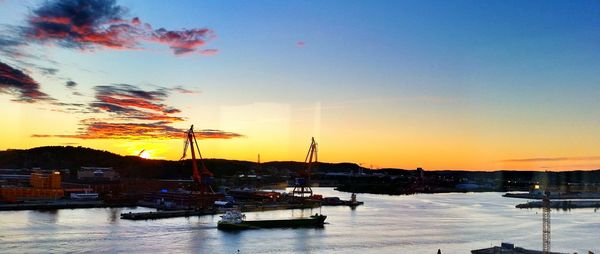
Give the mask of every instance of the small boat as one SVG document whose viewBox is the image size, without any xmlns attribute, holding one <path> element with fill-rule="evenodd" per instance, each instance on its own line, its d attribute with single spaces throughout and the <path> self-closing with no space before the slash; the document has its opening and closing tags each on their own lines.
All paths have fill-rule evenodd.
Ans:
<svg viewBox="0 0 600 254">
<path fill-rule="evenodd" d="M 260 220 L 248 221 L 243 213 L 236 210 L 230 210 L 221 216 L 221 220 L 217 224 L 217 228 L 223 230 L 236 230 L 249 229 L 272 228 L 286 228 L 309 227 L 322 227 L 327 216 L 320 214 L 316 214 L 309 217 L 301 218 L 282 219 L 274 220 Z"/>
<path fill-rule="evenodd" d="M 364 202 L 356 200 L 356 194 L 352 193 L 351 198 L 350 200 L 342 200 L 338 197 L 326 197 L 322 199 L 321 204 L 324 206 L 347 206 L 354 207 L 365 204 L 364 203 Z"/>
<path fill-rule="evenodd" d="M 357 201 L 356 196 L 356 195 L 357 194 L 353 193 L 352 192 L 351 199 L 352 200 L 344 202 L 347 203 L 345 204 L 351 207 L 355 207 L 359 205 L 363 205 L 365 203 L 361 201 Z"/>
</svg>

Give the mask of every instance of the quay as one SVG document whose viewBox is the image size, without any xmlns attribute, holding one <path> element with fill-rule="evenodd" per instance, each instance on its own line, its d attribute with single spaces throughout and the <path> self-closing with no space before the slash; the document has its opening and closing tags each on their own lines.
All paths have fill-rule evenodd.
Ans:
<svg viewBox="0 0 600 254">
<path fill-rule="evenodd" d="M 582 193 L 551 193 L 548 197 L 551 199 L 600 199 L 600 193 L 592 192 L 584 192 Z M 528 192 L 530 193 L 505 193 L 502 197 L 518 198 L 529 199 L 537 199 L 541 200 L 545 196 L 541 193 L 534 193 Z"/>
<path fill-rule="evenodd" d="M 592 201 L 584 201 L 578 200 L 574 201 L 568 200 L 563 200 L 561 201 L 550 201 L 550 207 L 553 208 L 571 209 L 574 208 L 600 208 L 600 200 Z M 526 209 L 527 208 L 543 208 L 543 201 L 533 201 L 522 204 L 516 205 L 516 208 Z"/>
<path fill-rule="evenodd" d="M 145 220 L 158 219 L 180 217 L 200 216 L 205 215 L 212 215 L 216 214 L 223 213 L 223 210 L 214 209 L 212 210 L 171 210 L 165 211 L 143 212 L 134 213 L 130 212 L 121 214 L 121 219 L 136 220 Z M 294 204 L 274 204 L 272 205 L 242 205 L 235 208 L 243 212 L 267 211 L 276 210 L 299 209 L 306 209 L 319 207 L 314 205 Z"/>
<path fill-rule="evenodd" d="M 174 211 L 167 211 L 145 212 L 133 213 L 131 212 L 127 213 L 123 213 L 120 215 L 121 219 L 136 220 L 162 219 L 163 218 L 186 217 L 192 216 L 207 215 L 217 214 L 215 211 L 207 211 L 185 210 L 178 210 Z"/>
<path fill-rule="evenodd" d="M 14 204 L 0 204 L 0 211 L 30 210 L 42 210 L 65 209 L 90 208 L 100 208 L 123 207 L 128 207 L 135 206 L 135 204 L 126 204 L 122 203 L 118 204 L 108 204 L 102 201 L 98 200 L 81 201 L 71 200 L 54 200 L 52 201 L 30 202 L 26 202 Z"/>
</svg>

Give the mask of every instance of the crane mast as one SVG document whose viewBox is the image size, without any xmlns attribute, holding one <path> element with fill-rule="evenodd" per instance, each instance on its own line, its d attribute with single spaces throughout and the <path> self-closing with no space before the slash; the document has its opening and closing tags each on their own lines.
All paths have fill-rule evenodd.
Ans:
<svg viewBox="0 0 600 254">
<path fill-rule="evenodd" d="M 549 254 L 551 250 L 550 249 L 550 244 L 551 240 L 550 236 L 551 230 L 550 225 L 550 212 L 551 210 L 550 205 L 550 201 L 548 195 L 548 193 L 546 193 L 543 198 L 543 253 L 545 254 Z"/>
<path fill-rule="evenodd" d="M 299 177 L 295 179 L 295 185 L 291 195 L 298 197 L 304 197 L 307 193 L 307 197 L 311 197 L 313 193 L 310 185 L 310 179 L 312 171 L 313 164 L 317 163 L 318 159 L 317 154 L 317 144 L 315 141 L 314 137 L 313 137 L 306 156 L 304 164 L 305 165 L 303 169 L 299 171 L 298 175 Z"/>
<path fill-rule="evenodd" d="M 212 177 L 212 173 L 207 169 L 204 163 L 193 129 L 193 124 L 186 133 L 183 155 L 181 160 L 186 157 L 187 148 L 190 147 L 191 154 L 192 158 L 192 164 L 194 185 L 191 191 L 198 191 L 203 193 L 209 190 L 212 192 L 212 190 L 210 187 L 210 181 Z M 202 167 L 201 173 L 198 168 L 196 157 L 196 150 Z"/>
</svg>

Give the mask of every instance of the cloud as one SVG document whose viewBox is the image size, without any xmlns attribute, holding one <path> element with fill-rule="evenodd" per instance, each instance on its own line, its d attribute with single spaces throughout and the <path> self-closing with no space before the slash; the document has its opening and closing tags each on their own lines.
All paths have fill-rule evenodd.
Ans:
<svg viewBox="0 0 600 254">
<path fill-rule="evenodd" d="M 16 97 L 15 101 L 31 103 L 41 101 L 50 101 L 54 99 L 39 90 L 40 86 L 35 80 L 20 70 L 14 68 L 4 63 L 0 62 L 0 93 L 9 94 Z"/>
<path fill-rule="evenodd" d="M 205 55 L 210 55 L 217 52 L 213 50 L 198 50 L 199 47 L 205 46 L 207 42 L 215 37 L 214 32 L 206 28 L 200 28 L 176 30 L 168 30 L 164 28 L 153 29 L 151 24 L 143 23 L 138 17 L 130 18 L 126 17 L 128 13 L 127 9 L 116 4 L 115 0 L 55 0 L 48 1 L 33 11 L 28 20 L 28 25 L 24 30 L 26 35 L 31 39 L 42 42 L 54 42 L 60 46 L 85 50 L 93 50 L 98 48 L 119 49 L 142 49 L 141 42 L 153 42 L 166 45 L 172 50 L 175 55 L 181 55 L 196 52 Z"/>
<path fill-rule="evenodd" d="M 95 100 L 87 105 L 77 104 L 63 105 L 72 107 L 75 112 L 89 114 L 98 114 L 108 117 L 96 118 L 88 118 L 80 121 L 79 133 L 58 135 L 42 134 L 35 134 L 31 137 L 42 138 L 66 138 L 89 139 L 127 139 L 131 140 L 148 139 L 182 139 L 186 130 L 170 126 L 175 122 L 183 121 L 182 117 L 174 116 L 174 114 L 181 113 L 179 109 L 166 105 L 165 101 L 169 94 L 167 88 L 159 88 L 155 90 L 145 90 L 138 87 L 126 84 L 95 86 Z M 218 130 L 208 129 L 197 132 L 197 138 L 226 139 L 244 137 L 240 134 Z M 178 85 L 174 90 L 181 92 L 193 92 Z"/>
<path fill-rule="evenodd" d="M 31 137 L 46 138 L 54 137 L 61 138 L 92 139 L 125 139 L 130 140 L 153 139 L 184 139 L 186 130 L 173 127 L 167 125 L 163 122 L 145 123 L 121 123 L 99 122 L 86 123 L 86 127 L 82 129 L 80 133 L 69 135 L 57 135 L 35 134 Z M 243 137 L 243 135 L 235 133 L 216 130 L 204 130 L 196 133 L 197 138 L 231 139 L 232 138 Z"/>
<path fill-rule="evenodd" d="M 549 162 L 570 161 L 591 161 L 600 160 L 600 156 L 584 156 L 582 157 L 546 157 L 534 158 L 512 159 L 503 160 L 500 162 Z"/>
<path fill-rule="evenodd" d="M 198 132 L 195 132 L 196 136 L 197 137 L 205 139 L 227 139 L 243 137 L 245 136 L 237 133 L 229 132 L 220 131 L 222 130 L 205 129 Z"/>
<path fill-rule="evenodd" d="M 187 89 L 181 86 L 177 86 L 172 89 L 173 90 L 179 93 L 184 94 L 199 94 L 200 92 L 198 91 Z"/>
<path fill-rule="evenodd" d="M 180 110 L 166 105 L 165 106 L 164 101 L 168 95 L 167 90 L 163 88 L 153 91 L 146 91 L 128 84 L 119 84 L 121 85 L 99 86 L 94 87 L 96 94 L 95 96 L 96 100 L 90 104 L 92 112 L 109 112 L 115 114 L 117 118 L 124 119 L 135 119 L 157 121 L 166 121 L 171 122 L 182 121 L 184 118 L 170 115 L 182 112 Z"/>
<path fill-rule="evenodd" d="M 69 81 L 66 81 L 65 85 L 69 88 L 73 88 L 77 86 L 79 84 L 71 80 L 67 80 Z"/>
<path fill-rule="evenodd" d="M 49 137 L 67 138 L 88 139 L 127 139 L 131 140 L 150 139 L 179 139 L 184 137 L 184 130 L 169 126 L 162 122 L 148 123 L 122 123 L 100 122 L 92 122 L 88 123 L 84 122 L 85 127 L 81 129 L 80 133 L 75 134 L 61 135 L 33 134 L 32 137 L 48 138 Z"/>
<path fill-rule="evenodd" d="M 217 49 L 207 49 L 203 50 L 198 50 L 199 54 L 206 56 L 212 56 L 217 55 L 220 51 Z"/>
</svg>

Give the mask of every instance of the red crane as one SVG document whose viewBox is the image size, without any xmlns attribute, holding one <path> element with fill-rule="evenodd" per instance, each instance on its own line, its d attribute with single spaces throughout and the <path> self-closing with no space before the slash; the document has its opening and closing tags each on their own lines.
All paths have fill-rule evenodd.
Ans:
<svg viewBox="0 0 600 254">
<path fill-rule="evenodd" d="M 298 197 L 305 197 L 305 194 L 308 194 L 307 197 L 311 197 L 313 193 L 310 184 L 310 180 L 313 164 L 317 163 L 318 159 L 317 154 L 317 144 L 313 136 L 306 158 L 305 159 L 304 168 L 297 173 L 299 177 L 295 179 L 295 185 L 291 195 Z"/>
<path fill-rule="evenodd" d="M 214 193 L 210 186 L 213 174 L 207 169 L 204 163 L 193 129 L 193 124 L 186 133 L 183 154 L 182 158 L 179 160 L 183 160 L 186 156 L 188 146 L 190 147 L 192 158 L 193 177 L 194 183 L 192 190 L 193 191 L 204 193 L 208 192 L 210 189 L 210 193 Z M 195 147 L 203 170 L 199 172 L 197 164 L 195 151 L 194 147 Z"/>
</svg>

